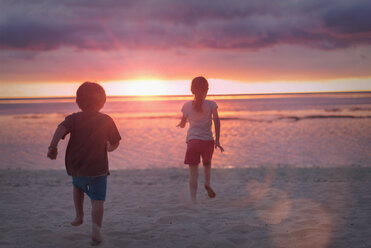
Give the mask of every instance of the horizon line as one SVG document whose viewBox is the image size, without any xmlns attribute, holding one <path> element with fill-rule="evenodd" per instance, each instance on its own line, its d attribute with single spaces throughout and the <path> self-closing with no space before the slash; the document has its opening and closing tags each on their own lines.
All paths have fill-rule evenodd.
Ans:
<svg viewBox="0 0 371 248">
<path fill-rule="evenodd" d="M 303 95 L 310 94 L 339 94 L 344 93 L 342 94 L 351 93 L 366 93 L 364 94 L 370 93 L 371 95 L 371 90 L 358 90 L 354 91 L 319 91 L 297 92 L 278 92 L 258 93 L 254 93 L 232 94 L 209 94 L 206 96 L 214 97 L 214 96 L 218 97 L 229 96 L 249 96 L 270 95 L 286 95 L 303 94 Z M 127 98 L 147 98 L 154 97 L 152 98 L 171 97 L 192 97 L 192 94 L 183 95 L 171 94 L 166 95 L 106 95 L 107 98 L 118 98 L 122 97 Z M 29 99 L 29 100 L 36 99 L 34 100 L 43 99 L 72 99 L 76 97 L 75 95 L 68 95 L 64 96 L 46 96 L 24 97 L 0 97 L 0 100 L 20 100 Z"/>
</svg>

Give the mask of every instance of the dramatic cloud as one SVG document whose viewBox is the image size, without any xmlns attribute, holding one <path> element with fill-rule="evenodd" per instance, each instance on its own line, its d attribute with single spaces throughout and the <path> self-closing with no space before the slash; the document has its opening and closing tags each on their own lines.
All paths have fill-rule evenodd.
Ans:
<svg viewBox="0 0 371 248">
<path fill-rule="evenodd" d="M 292 44 L 319 49 L 336 49 L 371 43 L 371 2 L 366 0 L 312 0 L 283 0 L 279 1 L 263 0 L 200 1 L 196 0 L 140 0 L 112 0 L 108 1 L 88 0 L 11 1 L 5 0 L 0 2 L 0 50 L 27 50 L 42 51 L 51 50 L 66 46 L 81 49 L 110 50 L 123 48 L 132 49 L 160 49 L 183 48 L 202 49 L 206 48 L 217 49 L 256 49 L 285 44 Z"/>
</svg>

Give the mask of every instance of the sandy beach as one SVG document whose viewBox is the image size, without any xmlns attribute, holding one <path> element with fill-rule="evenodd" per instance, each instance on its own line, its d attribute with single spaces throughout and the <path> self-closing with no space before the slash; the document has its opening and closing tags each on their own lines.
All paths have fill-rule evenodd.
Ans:
<svg viewBox="0 0 371 248">
<path fill-rule="evenodd" d="M 197 205 L 190 204 L 187 185 L 188 171 L 184 169 L 122 170 L 114 170 L 109 177 L 102 232 L 105 241 L 99 247 L 270 247 L 369 247 L 371 240 L 371 168 L 352 167 L 350 168 L 279 168 L 273 169 L 255 168 L 233 169 L 214 169 L 212 180 L 217 196 L 214 200 L 208 198 L 200 180 Z M 0 205 L 0 247 L 90 247 L 91 209 L 88 197 L 85 202 L 85 223 L 78 227 L 72 227 L 69 223 L 74 217 L 71 180 L 63 170 L 0 170 L 0 188 L 1 192 Z"/>
</svg>

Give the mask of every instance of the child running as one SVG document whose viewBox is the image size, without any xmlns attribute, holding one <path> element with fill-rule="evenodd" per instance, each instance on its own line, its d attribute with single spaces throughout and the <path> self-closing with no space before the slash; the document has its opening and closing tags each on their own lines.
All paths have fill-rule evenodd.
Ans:
<svg viewBox="0 0 371 248">
<path fill-rule="evenodd" d="M 196 198 L 198 183 L 198 166 L 200 162 L 200 156 L 202 159 L 204 170 L 204 186 L 210 198 L 214 198 L 216 195 L 210 184 L 211 170 L 211 162 L 214 149 L 218 148 L 223 152 L 224 150 L 219 141 L 220 135 L 220 121 L 217 110 L 218 106 L 214 101 L 205 100 L 209 88 L 208 81 L 203 77 L 197 77 L 192 80 L 191 87 L 191 91 L 194 96 L 194 100 L 185 103 L 182 108 L 183 117 L 177 127 L 185 128 L 187 120 L 190 125 L 188 130 L 186 139 L 187 147 L 184 163 L 189 165 L 189 183 L 190 195 L 193 202 L 196 203 Z M 215 129 L 215 143 L 211 128 L 213 119 L 214 123 Z"/>
<path fill-rule="evenodd" d="M 106 102 L 106 97 L 104 89 L 98 83 L 84 82 L 78 89 L 76 95 L 76 103 L 82 111 L 67 116 L 64 121 L 59 124 L 49 146 L 47 155 L 51 160 L 56 159 L 58 153 L 57 148 L 58 142 L 70 132 L 70 137 L 66 151 L 65 162 L 67 174 L 72 176 L 73 194 L 76 216 L 70 225 L 77 226 L 83 224 L 84 215 L 83 206 L 85 193 L 90 197 L 92 206 L 92 245 L 97 245 L 102 242 L 102 237 L 100 231 L 102 224 L 107 183 L 107 176 L 109 174 L 107 151 L 110 152 L 115 150 L 119 145 L 120 135 L 114 122 L 110 116 L 99 112 Z"/>
</svg>

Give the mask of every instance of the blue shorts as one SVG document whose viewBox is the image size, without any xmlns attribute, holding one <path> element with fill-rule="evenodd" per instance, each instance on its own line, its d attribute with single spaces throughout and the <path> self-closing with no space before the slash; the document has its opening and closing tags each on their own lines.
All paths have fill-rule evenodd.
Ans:
<svg viewBox="0 0 371 248">
<path fill-rule="evenodd" d="M 78 177 L 77 177 L 72 176 L 72 184 L 76 187 L 80 189 L 89 196 L 91 200 L 94 200 L 105 201 L 106 196 L 107 180 L 107 176 L 89 177 L 82 176 Z"/>
</svg>

